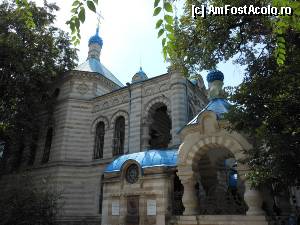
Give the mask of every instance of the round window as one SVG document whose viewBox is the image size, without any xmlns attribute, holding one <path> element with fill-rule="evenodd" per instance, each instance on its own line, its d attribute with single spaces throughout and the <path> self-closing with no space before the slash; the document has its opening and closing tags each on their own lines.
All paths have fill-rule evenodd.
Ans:
<svg viewBox="0 0 300 225">
<path fill-rule="evenodd" d="M 137 165 L 135 164 L 131 164 L 127 169 L 125 176 L 126 179 L 128 183 L 134 184 L 133 183 L 137 182 L 139 174 L 139 169 Z"/>
</svg>

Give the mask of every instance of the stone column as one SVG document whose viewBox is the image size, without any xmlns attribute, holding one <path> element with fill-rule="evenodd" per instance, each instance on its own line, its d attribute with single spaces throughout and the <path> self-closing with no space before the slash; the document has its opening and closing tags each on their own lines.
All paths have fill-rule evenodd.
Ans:
<svg viewBox="0 0 300 225">
<path fill-rule="evenodd" d="M 178 132 L 187 122 L 187 106 L 186 85 L 186 78 L 181 74 L 176 71 L 171 71 L 171 77 L 170 79 L 171 83 L 170 88 L 171 86 L 171 107 L 172 131 L 171 129 L 172 137 L 172 146 L 181 144 L 180 139 Z"/>
<path fill-rule="evenodd" d="M 245 184 L 245 188 L 244 199 L 249 208 L 247 212 L 245 213 L 248 215 L 264 215 L 264 211 L 262 209 L 262 204 L 263 200 L 260 191 L 257 190 L 251 187 L 250 183 L 246 180 Z"/>
<path fill-rule="evenodd" d="M 195 188 L 195 183 L 196 181 L 190 177 L 190 178 L 187 179 L 183 178 L 183 179 L 180 177 L 182 183 L 184 187 L 184 191 L 182 199 L 183 204 L 185 208 L 183 215 L 195 215 L 199 214 L 198 205 L 198 201 Z"/>
<path fill-rule="evenodd" d="M 262 204 L 263 200 L 260 191 L 254 188 L 252 188 L 250 183 L 247 179 L 246 175 L 249 170 L 248 166 L 245 164 L 238 164 L 238 168 L 237 169 L 240 179 L 244 182 L 245 186 L 244 200 L 249 208 L 247 212 L 245 213 L 248 215 L 263 215 L 265 214 L 263 210 L 262 209 Z"/>
<path fill-rule="evenodd" d="M 129 128 L 128 133 L 130 130 L 129 137 L 129 142 L 128 144 L 130 153 L 138 152 L 140 151 L 141 143 L 141 128 L 140 130 L 141 124 L 141 120 L 140 120 L 142 113 L 142 97 L 141 99 L 142 91 L 141 84 L 138 85 L 130 86 L 131 90 L 131 104 L 129 101 L 129 109 L 128 109 L 130 120 Z"/>
<path fill-rule="evenodd" d="M 149 131 L 150 121 L 147 121 L 145 120 L 142 125 L 142 135 L 141 140 L 142 138 L 141 142 L 142 142 L 141 146 L 141 150 L 148 149 L 150 148 L 149 142 L 150 138 Z"/>
</svg>

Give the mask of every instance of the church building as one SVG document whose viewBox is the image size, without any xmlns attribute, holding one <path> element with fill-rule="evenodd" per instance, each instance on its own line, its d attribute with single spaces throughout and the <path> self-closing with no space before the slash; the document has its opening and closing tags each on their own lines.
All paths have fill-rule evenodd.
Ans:
<svg viewBox="0 0 300 225">
<path fill-rule="evenodd" d="M 251 188 L 245 176 L 249 166 L 242 163 L 245 156 L 245 150 L 251 149 L 251 143 L 239 133 L 226 130 L 228 123 L 224 118 L 224 113 L 228 112 L 230 104 L 225 98 L 222 90 L 224 74 L 216 69 L 207 74 L 208 89 L 206 89 L 201 76 L 191 81 L 177 71 L 169 70 L 168 73 L 149 78 L 141 67 L 133 76 L 130 82 L 123 84 L 101 62 L 101 51 L 103 42 L 98 30 L 88 41 L 89 48 L 87 60 L 76 68 L 61 75 L 54 85 L 52 90 L 55 102 L 52 112 L 42 114 L 43 122 L 43 131 L 40 135 L 34 161 L 30 166 L 23 160 L 22 166 L 28 169 L 35 178 L 48 177 L 52 185 L 62 192 L 63 206 L 59 220 L 62 224 L 71 225 L 117 225 L 121 224 L 134 225 L 170 225 L 211 224 L 262 225 L 267 224 L 262 207 L 262 196 L 259 191 Z"/>
</svg>

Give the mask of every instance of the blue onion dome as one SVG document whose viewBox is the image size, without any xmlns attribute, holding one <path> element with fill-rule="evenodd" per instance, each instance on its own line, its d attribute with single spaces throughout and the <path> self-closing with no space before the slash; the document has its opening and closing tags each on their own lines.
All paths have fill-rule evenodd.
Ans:
<svg viewBox="0 0 300 225">
<path fill-rule="evenodd" d="M 97 26 L 96 33 L 94 36 L 90 37 L 88 44 L 89 45 L 93 44 L 97 44 L 101 46 L 102 48 L 103 42 L 103 41 L 101 37 L 99 35 L 99 29 Z"/>
<path fill-rule="evenodd" d="M 224 76 L 222 72 L 218 70 L 217 70 L 213 69 L 215 70 L 210 70 L 207 75 L 207 82 L 209 82 L 209 83 L 214 81 L 217 80 L 223 81 L 224 80 Z"/>
<path fill-rule="evenodd" d="M 148 79 L 147 75 L 146 74 L 142 69 L 142 67 L 140 67 L 140 69 L 132 78 L 132 83 L 138 82 L 144 80 Z"/>
</svg>

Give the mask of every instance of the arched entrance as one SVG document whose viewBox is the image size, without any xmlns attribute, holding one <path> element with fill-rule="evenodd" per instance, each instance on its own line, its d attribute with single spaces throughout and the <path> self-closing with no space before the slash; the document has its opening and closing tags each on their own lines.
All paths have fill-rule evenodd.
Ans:
<svg viewBox="0 0 300 225">
<path fill-rule="evenodd" d="M 246 214 L 246 205 L 243 199 L 244 191 L 244 186 L 242 181 L 241 183 L 236 170 L 236 162 L 232 153 L 227 149 L 223 149 L 220 147 L 210 149 L 206 154 L 204 154 L 197 163 L 195 160 L 193 167 L 194 175 L 196 179 L 195 189 L 199 207 L 199 214 L 216 215 L 229 215 Z"/>
<path fill-rule="evenodd" d="M 264 213 L 261 209 L 261 200 L 258 192 L 252 189 L 246 180 L 245 176 L 248 166 L 239 162 L 236 170 L 240 181 L 239 188 L 239 192 L 241 199 L 241 201 L 243 196 L 248 207 L 248 211 L 246 212 L 247 206 L 245 205 L 241 207 L 245 209 L 238 212 L 233 208 L 228 212 L 225 205 L 220 208 L 216 207 L 206 207 L 210 200 L 204 196 L 198 196 L 197 188 L 197 182 L 199 186 L 198 190 L 202 190 L 203 193 L 216 197 L 218 190 L 220 195 L 223 186 L 223 191 L 225 194 L 224 181 L 224 172 L 222 176 L 222 163 L 225 159 L 234 157 L 238 162 L 245 159 L 244 150 L 248 147 L 245 139 L 234 133 L 229 133 L 222 131 L 222 133 L 218 132 L 214 134 L 200 136 L 199 139 L 194 140 L 192 144 L 185 141 L 185 138 L 189 138 L 189 134 L 185 134 L 183 142 L 179 149 L 178 166 L 178 171 L 177 173 L 184 187 L 183 202 L 185 208 L 184 215 L 197 215 L 201 212 L 204 214 L 242 214 L 261 215 Z M 217 201 L 224 203 L 224 199 L 211 199 Z M 235 205 L 234 198 L 231 198 L 231 204 Z M 216 187 L 212 187 L 215 183 Z M 244 191 L 244 196 L 241 195 Z M 243 204 L 243 201 L 239 203 Z"/>
</svg>

